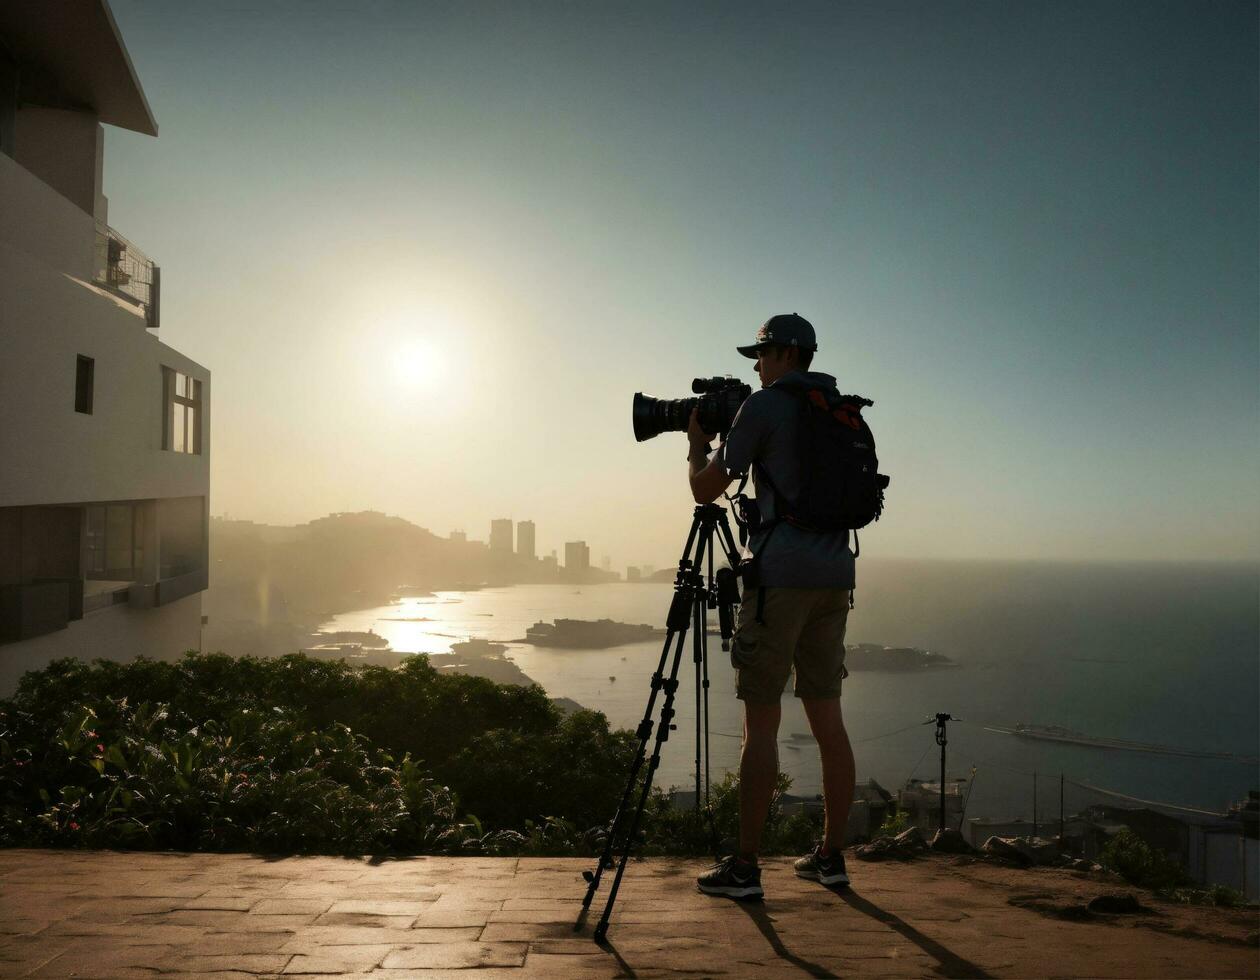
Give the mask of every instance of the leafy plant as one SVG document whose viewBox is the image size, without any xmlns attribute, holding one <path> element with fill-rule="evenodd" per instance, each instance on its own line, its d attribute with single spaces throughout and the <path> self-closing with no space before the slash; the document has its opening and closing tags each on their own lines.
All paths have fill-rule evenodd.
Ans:
<svg viewBox="0 0 1260 980">
<path fill-rule="evenodd" d="M 894 837 L 909 829 L 911 825 L 908 814 L 904 811 L 894 808 L 887 813 L 877 832 L 877 836 L 887 836 Z"/>
<path fill-rule="evenodd" d="M 63 660 L 24 676 L 13 699 L 0 702 L 0 845 L 90 846 L 288 853 L 378 853 L 587 854 L 598 852 L 621 793 L 635 743 L 633 732 L 610 729 L 604 715 L 586 710 L 563 716 L 540 689 L 497 685 L 481 678 L 439 673 L 421 656 L 394 670 L 291 656 L 274 659 L 191 654 L 174 663 L 139 660 L 127 664 Z M 640 853 L 695 854 L 711 851 L 710 813 L 675 807 L 666 793 L 652 790 L 635 846 Z M 783 814 L 782 801 L 791 779 L 781 775 L 763 836 L 764 853 L 802 853 L 821 833 L 820 813 Z M 738 776 L 731 773 L 712 786 L 711 815 L 719 843 L 739 836 Z"/>
<path fill-rule="evenodd" d="M 1192 885 L 1192 880 L 1182 867 L 1162 852 L 1152 848 L 1140 837 L 1127 827 L 1117 832 L 1105 845 L 1098 861 L 1103 867 L 1118 874 L 1131 884 L 1154 889 L 1171 889 Z"/>
</svg>

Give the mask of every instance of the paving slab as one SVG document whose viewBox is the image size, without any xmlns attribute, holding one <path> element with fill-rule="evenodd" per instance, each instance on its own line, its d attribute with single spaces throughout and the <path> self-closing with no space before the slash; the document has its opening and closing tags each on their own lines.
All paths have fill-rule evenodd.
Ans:
<svg viewBox="0 0 1260 980">
<path fill-rule="evenodd" d="M 355 858 L 0 850 L 0 977 L 285 978 L 475 978 L 696 977 L 1260 977 L 1257 911 L 1202 908 L 1163 903 L 1106 875 L 1045 869 L 1021 870 L 951 855 L 929 855 L 907 864 L 850 862 L 852 887 L 834 891 L 794 877 L 789 858 L 764 862 L 765 902 L 737 903 L 698 894 L 693 880 L 708 862 L 666 858 L 632 862 L 623 882 L 606 945 L 592 941 L 610 880 L 587 915 L 579 915 L 590 859 Z M 1079 918 L 1079 908 L 1098 894 L 1136 893 L 1149 913 Z"/>
</svg>

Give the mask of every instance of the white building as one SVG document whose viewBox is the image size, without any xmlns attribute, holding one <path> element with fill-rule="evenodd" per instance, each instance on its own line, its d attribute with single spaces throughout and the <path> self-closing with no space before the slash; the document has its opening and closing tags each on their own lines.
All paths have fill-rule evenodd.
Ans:
<svg viewBox="0 0 1260 980">
<path fill-rule="evenodd" d="M 168 659 L 199 646 L 202 592 L 206 587 L 211 393 L 209 371 L 160 341 L 159 268 L 111 227 L 103 187 L 103 123 L 154 136 L 158 130 L 105 0 L 69 2 L 0 4 L 0 694 L 11 693 L 21 673 L 60 657 L 130 659 L 139 654 Z"/>
</svg>

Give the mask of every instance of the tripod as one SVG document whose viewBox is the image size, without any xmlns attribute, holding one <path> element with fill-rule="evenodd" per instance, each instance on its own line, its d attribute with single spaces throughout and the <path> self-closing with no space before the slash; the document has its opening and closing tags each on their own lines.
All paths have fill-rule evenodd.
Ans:
<svg viewBox="0 0 1260 980">
<path fill-rule="evenodd" d="M 695 759 L 696 811 L 699 815 L 702 784 L 706 809 L 709 804 L 709 732 L 707 650 L 707 609 L 717 606 L 723 649 L 728 649 L 734 626 L 734 606 L 740 601 L 735 572 L 740 560 L 725 509 L 713 503 L 696 506 L 675 581 L 675 590 L 666 621 L 666 635 L 657 667 L 651 678 L 650 692 L 643 718 L 636 732 L 638 744 L 618 808 L 609 827 L 603 851 L 594 870 L 583 873 L 588 886 L 582 905 L 583 915 L 590 907 L 604 871 L 614 867 L 614 852 L 621 852 L 605 908 L 593 935 L 597 943 L 606 938 L 609 920 L 659 763 L 663 745 L 674 728 L 674 701 L 679 686 L 678 675 L 688 628 L 694 628 L 692 641 L 696 680 L 696 754 Z M 628 811 L 655 726 L 655 740 L 632 815 Z M 730 566 L 714 572 L 715 537 Z M 654 726 L 653 713 L 659 692 L 665 691 L 658 724 Z M 663 673 L 669 661 L 669 676 Z M 705 779 L 701 783 L 702 761 Z"/>
</svg>

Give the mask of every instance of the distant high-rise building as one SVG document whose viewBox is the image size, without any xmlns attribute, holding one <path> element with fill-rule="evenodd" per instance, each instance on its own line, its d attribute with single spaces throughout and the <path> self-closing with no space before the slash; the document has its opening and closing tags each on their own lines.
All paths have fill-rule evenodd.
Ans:
<svg viewBox="0 0 1260 980">
<path fill-rule="evenodd" d="M 533 521 L 519 521 L 516 526 L 516 551 L 519 556 L 532 560 L 536 557 L 535 546 L 535 525 Z"/>
<path fill-rule="evenodd" d="M 453 542 L 465 543 L 467 540 L 466 532 L 462 530 L 453 530 L 450 534 L 449 539 Z"/>
<path fill-rule="evenodd" d="M 491 523 L 490 540 L 490 551 L 511 553 L 513 549 L 513 523 L 511 519 L 493 519 Z"/>
<path fill-rule="evenodd" d="M 565 567 L 568 572 L 584 571 L 590 568 L 589 553 L 589 548 L 584 541 L 565 542 Z"/>
<path fill-rule="evenodd" d="M 626 573 L 626 582 L 637 582 L 641 580 L 641 573 L 639 568 L 634 566 L 628 566 Z"/>
</svg>

